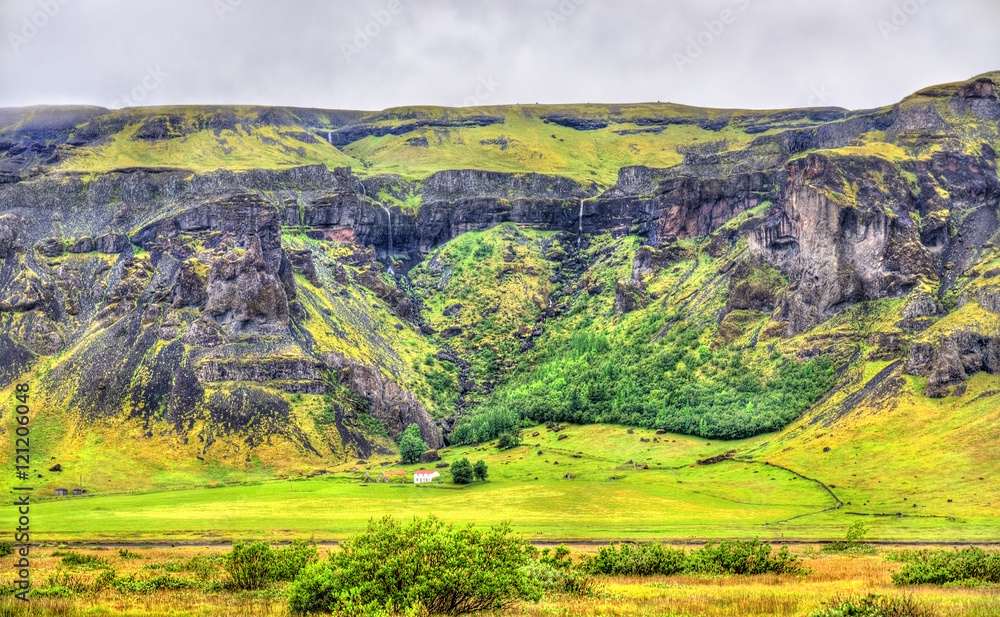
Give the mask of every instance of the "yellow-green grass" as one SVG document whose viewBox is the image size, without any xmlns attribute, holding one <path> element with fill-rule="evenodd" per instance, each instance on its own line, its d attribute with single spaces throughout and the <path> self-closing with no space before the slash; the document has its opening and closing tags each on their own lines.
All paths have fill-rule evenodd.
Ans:
<svg viewBox="0 0 1000 617">
<path fill-rule="evenodd" d="M 176 167 L 198 172 L 207 172 L 219 169 L 242 170 L 260 168 L 281 169 L 313 164 L 323 164 L 329 167 L 358 165 L 356 161 L 324 141 L 304 143 L 282 134 L 279 128 L 267 126 L 245 130 L 238 127 L 234 130 L 222 130 L 217 134 L 211 130 L 202 130 L 171 139 L 153 141 L 133 138 L 141 125 L 129 124 L 106 143 L 75 149 L 60 168 L 70 171 L 101 173 L 127 167 Z"/>
<path fill-rule="evenodd" d="M 557 615 L 578 617 L 619 616 L 665 616 L 742 617 L 773 616 L 802 617 L 839 597 L 876 593 L 889 596 L 911 595 L 920 604 L 933 608 L 940 617 L 985 617 L 1000 612 L 1000 595 L 995 588 L 973 590 L 926 587 L 911 589 L 901 589 L 892 585 L 890 575 L 900 566 L 877 556 L 855 558 L 819 556 L 809 552 L 813 547 L 797 547 L 805 551 L 803 565 L 812 571 L 806 576 L 780 575 L 742 576 L 600 577 L 598 581 L 602 592 L 592 597 L 568 596 L 545 598 L 537 605 L 526 605 L 505 614 L 521 617 L 536 617 Z"/>
<path fill-rule="evenodd" d="M 314 143 L 303 143 L 290 135 L 305 128 L 262 125 L 255 120 L 254 110 L 232 107 L 241 120 L 235 129 L 197 130 L 205 111 L 195 107 L 151 108 L 145 115 L 134 110 L 113 113 L 126 115 L 128 124 L 104 143 L 71 149 L 60 170 L 97 173 L 133 166 L 178 167 L 201 173 L 218 169 L 283 168 L 311 164 L 355 167 L 361 174 L 394 173 L 410 179 L 423 179 L 441 170 L 470 169 L 519 173 L 530 172 L 558 174 L 605 186 L 614 185 L 619 168 L 636 164 L 662 168 L 682 162 L 682 148 L 712 142 L 727 150 L 742 147 L 756 137 L 733 125 L 714 132 L 691 124 L 667 124 L 660 133 L 643 132 L 620 136 L 616 131 L 645 130 L 634 121 L 641 118 L 709 117 L 723 112 L 654 104 L 627 106 L 607 128 L 583 131 L 544 122 L 541 116 L 551 113 L 569 113 L 607 119 L 611 113 L 609 106 L 512 106 L 453 111 L 441 108 L 411 108 L 386 112 L 384 120 L 366 120 L 367 125 L 404 125 L 414 113 L 427 118 L 485 113 L 504 117 L 504 123 L 480 127 L 423 128 L 400 135 L 368 137 L 337 149 L 322 139 L 323 129 Z M 179 133 L 170 139 L 134 139 L 138 130 L 147 119 L 168 114 L 185 118 Z M 416 137 L 427 138 L 428 147 L 413 146 L 406 142 Z"/>
<path fill-rule="evenodd" d="M 432 486 L 361 484 L 357 481 L 364 468 L 307 480 L 195 490 L 46 501 L 37 505 L 37 528 L 43 537 L 67 539 L 149 537 L 253 537 L 273 533 L 336 539 L 359 531 L 369 517 L 390 514 L 403 517 L 436 513 L 450 521 L 492 523 L 511 519 L 517 529 L 536 539 L 698 539 L 737 537 L 837 539 L 852 521 L 865 520 L 877 540 L 957 542 L 995 540 L 1000 534 L 995 471 L 1000 465 L 992 445 L 998 437 L 997 377 L 981 374 L 973 377 L 965 395 L 936 401 L 920 396 L 921 380 L 911 377 L 884 410 L 865 406 L 825 427 L 823 413 L 844 398 L 838 394 L 783 432 L 738 442 L 719 442 L 605 425 L 571 426 L 558 433 L 539 427 L 524 431 L 525 445 L 503 453 L 490 444 L 451 447 L 441 452 L 445 461 L 483 459 L 490 465 L 490 481 L 461 488 L 447 483 L 449 472 L 443 469 L 444 482 Z M 692 463 L 735 449 L 738 459 L 702 467 Z M 858 384 L 865 382 L 888 364 L 880 361 L 859 367 Z M 842 508 L 821 485 L 802 476 L 823 482 L 843 503 Z M 397 468 L 370 464 L 370 474 Z M 410 473 L 421 465 L 400 467 Z"/>
<path fill-rule="evenodd" d="M 1000 533 L 1000 476 L 1000 452 L 994 447 L 1000 437 L 1000 408 L 997 393 L 1000 388 L 1000 377 L 981 373 L 972 377 L 964 394 L 933 400 L 921 395 L 926 380 L 895 374 L 901 381 L 891 386 L 892 396 L 867 396 L 851 411 L 840 417 L 834 415 L 844 398 L 883 369 L 892 370 L 888 362 L 871 362 L 854 369 L 857 383 L 832 397 L 785 430 L 781 436 L 748 453 L 823 480 L 846 505 L 836 512 L 800 518 L 783 526 L 794 534 L 796 529 L 823 525 L 845 517 L 870 523 L 876 536 L 899 537 L 896 531 L 904 527 L 917 536 L 948 541 L 972 540 Z"/>
<path fill-rule="evenodd" d="M 97 496 L 79 499 L 51 499 L 36 504 L 32 526 L 42 541 L 93 539 L 239 537 L 264 537 L 272 533 L 337 540 L 362 530 L 370 517 L 388 514 L 404 517 L 434 513 L 449 521 L 488 524 L 511 520 L 517 529 L 536 539 L 702 538 L 778 534 L 765 524 L 831 507 L 835 501 L 819 486 L 788 472 L 757 464 L 731 461 L 707 466 L 692 465 L 696 460 L 716 455 L 743 444 L 721 444 L 688 437 L 656 435 L 651 431 L 628 432 L 624 427 L 592 426 L 566 428 L 557 434 L 541 427 L 526 432 L 526 444 L 504 453 L 487 444 L 478 448 L 452 447 L 441 452 L 445 461 L 484 459 L 490 465 L 490 481 L 462 487 L 449 483 L 450 474 L 443 469 L 443 481 L 427 486 L 404 484 L 360 483 L 361 470 L 296 481 L 130 495 Z M 369 466 L 373 478 L 389 467 Z M 411 473 L 420 465 L 401 467 Z"/>
<path fill-rule="evenodd" d="M 505 108 L 505 123 L 486 126 L 439 129 L 422 129 L 399 136 L 368 137 L 344 147 L 344 152 L 362 162 L 369 173 L 388 172 L 415 179 L 424 178 L 440 170 L 468 168 L 507 172 L 532 172 L 563 175 L 584 182 L 593 181 L 602 186 L 614 185 L 620 167 L 639 165 L 661 168 L 675 165 L 683 161 L 678 147 L 726 140 L 728 148 L 748 144 L 752 137 L 741 130 L 728 127 L 718 132 L 709 131 L 693 125 L 669 125 L 660 134 L 646 133 L 619 135 L 614 132 L 640 128 L 633 124 L 613 124 L 606 128 L 586 131 L 545 123 L 528 108 Z M 414 136 L 427 139 L 428 147 L 415 147 L 405 143 Z"/>
<path fill-rule="evenodd" d="M 548 594 L 537 604 L 522 604 L 498 613 L 480 613 L 481 617 L 500 615 L 518 617 L 584 616 L 591 617 L 703 616 L 708 617 L 802 617 L 841 596 L 874 593 L 890 596 L 910 595 L 919 603 L 934 610 L 939 617 L 992 617 L 1000 612 L 1000 594 L 996 587 L 973 589 L 931 587 L 899 588 L 891 584 L 891 574 L 901 566 L 878 555 L 859 557 L 818 554 L 816 546 L 800 545 L 791 547 L 810 571 L 808 575 L 712 576 L 595 576 L 595 593 L 588 596 Z M 121 594 L 109 588 L 99 592 L 85 592 L 71 599 L 34 598 L 28 605 L 9 596 L 0 597 L 0 615 L 47 617 L 62 615 L 86 616 L 159 617 L 167 614 L 177 617 L 290 617 L 283 594 L 284 582 L 260 592 L 161 591 L 150 594 Z M 120 576 L 134 575 L 141 579 L 166 573 L 163 566 L 183 564 L 196 555 L 216 555 L 228 549 L 220 547 L 131 548 L 132 559 L 122 559 L 115 550 L 85 549 L 78 551 L 102 559 Z M 62 566 L 54 548 L 35 548 L 33 563 L 34 588 L 47 588 L 47 579 L 67 576 L 72 585 L 90 585 L 101 570 Z M 0 585 L 7 588 L 14 580 L 14 571 L 8 568 L 0 572 Z M 595 553 L 596 547 L 574 547 L 573 557 Z M 196 577 L 191 571 L 168 571 L 173 576 L 194 581 Z M 223 581 L 227 575 L 216 569 L 212 578 Z M 335 547 L 323 546 L 320 551 L 322 557 Z"/>
</svg>

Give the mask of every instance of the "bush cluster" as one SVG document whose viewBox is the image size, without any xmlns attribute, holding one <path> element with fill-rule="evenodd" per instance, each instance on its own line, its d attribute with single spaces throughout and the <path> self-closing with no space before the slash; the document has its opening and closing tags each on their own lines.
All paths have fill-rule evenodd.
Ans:
<svg viewBox="0 0 1000 617">
<path fill-rule="evenodd" d="M 294 580 L 305 567 L 317 557 L 317 550 L 314 544 L 295 540 L 291 545 L 276 549 L 264 542 L 255 542 L 248 544 L 241 542 L 234 543 L 232 551 L 223 557 L 223 566 L 235 585 L 241 589 L 251 590 L 263 588 L 271 582 Z"/>
<path fill-rule="evenodd" d="M 976 547 L 970 547 L 959 550 L 932 550 L 928 549 L 898 553 L 893 558 L 904 562 L 904 567 L 893 575 L 893 582 L 898 585 L 921 585 L 926 584 L 968 586 L 975 586 L 983 584 L 1000 583 L 1000 553 L 988 552 Z"/>
<path fill-rule="evenodd" d="M 474 464 L 470 463 L 468 459 L 464 457 L 454 463 L 451 467 L 451 472 L 454 484 L 469 484 L 474 481 L 486 481 L 488 478 L 488 467 L 484 460 L 479 460 Z"/>
<path fill-rule="evenodd" d="M 710 543 L 701 548 L 687 552 L 681 549 L 672 549 L 656 543 L 602 547 L 596 556 L 582 562 L 582 567 L 594 574 L 621 575 L 673 575 L 682 573 L 693 574 L 805 574 L 797 557 L 790 555 L 787 546 L 773 553 L 772 546 L 755 539 L 751 541 L 723 541 L 718 544 Z"/>
<path fill-rule="evenodd" d="M 521 440 L 522 438 L 520 430 L 509 430 L 511 431 L 506 431 L 500 434 L 498 441 L 498 449 L 503 450 L 507 450 L 515 448 L 521 445 Z"/>
<path fill-rule="evenodd" d="M 872 593 L 862 596 L 852 596 L 836 598 L 826 604 L 824 608 L 810 613 L 809 617 L 933 617 L 936 612 L 919 603 L 910 596 L 888 596 Z"/>
<path fill-rule="evenodd" d="M 525 567 L 531 563 L 532 547 L 505 524 L 482 531 L 473 527 L 456 528 L 435 518 L 415 519 L 408 525 L 388 517 L 370 521 L 365 532 L 343 543 L 340 550 L 331 554 L 329 559 L 310 565 L 288 589 L 289 608 L 296 613 L 328 612 L 338 615 L 362 616 L 394 614 L 399 612 L 444 614 L 451 615 L 485 610 L 500 611 L 519 601 L 540 599 L 541 590 Z"/>
</svg>

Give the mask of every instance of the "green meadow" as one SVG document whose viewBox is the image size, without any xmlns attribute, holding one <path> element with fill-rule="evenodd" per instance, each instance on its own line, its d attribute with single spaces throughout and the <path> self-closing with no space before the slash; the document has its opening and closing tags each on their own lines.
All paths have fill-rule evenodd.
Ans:
<svg viewBox="0 0 1000 617">
<path fill-rule="evenodd" d="M 758 537 L 781 541 L 841 538 L 847 526 L 863 513 L 875 541 L 986 541 L 998 537 L 1000 522 L 986 509 L 964 509 L 962 516 L 882 517 L 877 510 L 842 506 L 821 483 L 759 460 L 729 460 L 701 466 L 696 461 L 761 445 L 767 436 L 739 442 L 709 442 L 703 439 L 605 425 L 567 426 L 557 433 L 542 426 L 524 430 L 525 444 L 503 452 L 491 444 L 452 447 L 441 451 L 443 461 L 483 459 L 489 466 L 489 481 L 463 486 L 452 485 L 447 468 L 432 485 L 414 486 L 410 474 L 404 483 L 362 483 L 363 467 L 318 477 L 146 493 L 48 499 L 33 506 L 32 528 L 40 542 L 212 542 L 243 538 L 340 540 L 363 530 L 369 518 L 389 515 L 404 518 L 434 514 L 447 521 L 487 525 L 512 520 L 515 529 L 536 541 L 668 540 L 697 542 L 721 538 Z M 372 465 L 367 472 L 374 478 L 386 470 L 414 471 L 431 465 Z"/>
</svg>

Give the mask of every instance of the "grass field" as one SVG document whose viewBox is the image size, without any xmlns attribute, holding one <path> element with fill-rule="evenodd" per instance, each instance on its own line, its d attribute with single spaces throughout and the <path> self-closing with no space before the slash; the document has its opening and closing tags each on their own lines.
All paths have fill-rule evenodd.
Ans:
<svg viewBox="0 0 1000 617">
<path fill-rule="evenodd" d="M 901 589 L 892 584 L 890 576 L 901 564 L 886 561 L 881 555 L 855 557 L 819 554 L 815 545 L 800 545 L 792 547 L 810 572 L 806 575 L 702 576 L 595 577 L 595 592 L 585 596 L 549 594 L 539 604 L 526 604 L 501 614 L 526 617 L 558 616 L 571 617 L 683 616 L 728 617 L 801 617 L 846 594 L 878 593 L 889 596 L 908 595 L 939 617 L 990 617 L 1000 614 L 1000 591 L 995 586 L 973 589 L 926 587 Z M 99 592 L 85 592 L 68 599 L 34 598 L 28 606 L 8 596 L 0 597 L 0 616 L 95 616 L 150 617 L 170 614 L 175 617 L 284 617 L 289 615 L 283 595 L 283 585 L 255 592 L 161 591 L 144 595 L 122 594 L 109 588 Z M 224 551 L 219 547 L 133 548 L 129 559 L 123 559 L 112 549 L 80 551 L 103 560 L 123 576 L 133 574 L 142 579 L 168 572 L 185 579 L 193 576 L 173 567 L 199 555 L 212 555 Z M 58 580 L 78 588 L 90 584 L 97 570 L 62 566 L 54 548 L 42 548 L 33 563 L 38 581 Z M 7 569 L 0 574 L 0 585 L 9 586 L 13 578 Z M 575 548 L 574 555 L 597 552 L 595 546 Z"/>
<path fill-rule="evenodd" d="M 1000 538 L 1000 520 L 987 504 L 927 504 L 921 516 L 883 516 L 882 502 L 863 505 L 839 506 L 834 494 L 818 482 L 798 474 L 816 477 L 806 466 L 785 470 L 759 461 L 727 460 L 710 466 L 694 463 L 735 449 L 739 453 L 765 444 L 768 435 L 740 442 L 709 442 L 703 439 L 602 425 L 570 426 L 556 433 L 541 426 L 524 431 L 526 444 L 503 453 L 490 444 L 441 450 L 444 461 L 485 459 L 490 469 L 489 481 L 462 487 L 451 484 L 447 469 L 441 469 L 443 478 L 435 485 L 360 483 L 363 467 L 308 479 L 251 482 L 241 485 L 147 493 L 51 499 L 33 505 L 32 527 L 41 541 L 222 541 L 238 538 L 286 539 L 298 536 L 334 541 L 361 531 L 369 518 L 390 514 L 403 518 L 434 513 L 448 521 L 486 525 L 511 520 L 516 530 L 538 541 L 656 539 L 695 541 L 731 537 L 810 540 L 842 538 L 847 526 L 861 515 L 872 530 L 870 539 L 899 541 L 984 542 Z M 387 469 L 417 470 L 420 466 L 368 465 L 372 477 Z M 939 478 L 947 482 L 947 470 L 942 468 Z"/>
</svg>

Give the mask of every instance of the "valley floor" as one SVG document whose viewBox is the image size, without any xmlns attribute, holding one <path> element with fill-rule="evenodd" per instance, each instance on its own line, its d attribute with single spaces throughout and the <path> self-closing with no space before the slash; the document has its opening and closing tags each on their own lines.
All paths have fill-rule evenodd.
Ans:
<svg viewBox="0 0 1000 617">
<path fill-rule="evenodd" d="M 870 530 L 869 541 L 898 542 L 982 543 L 1000 540 L 1000 528 L 992 477 L 963 484 L 955 476 L 976 473 L 943 465 L 938 473 L 923 475 L 919 491 L 906 485 L 907 459 L 900 460 L 893 475 L 859 475 L 856 486 L 844 486 L 847 466 L 781 460 L 782 467 L 770 463 L 771 456 L 744 459 L 740 453 L 767 445 L 768 435 L 738 442 L 710 442 L 703 439 L 607 425 L 569 426 L 556 432 L 541 426 L 524 430 L 525 445 L 502 452 L 493 444 L 451 447 L 440 451 L 444 462 L 482 459 L 489 465 L 489 480 L 465 486 L 452 485 L 447 467 L 435 483 L 415 487 L 411 473 L 422 467 L 375 460 L 324 476 L 146 493 L 47 499 L 32 505 L 32 532 L 43 542 L 225 542 L 234 539 L 286 540 L 298 537 L 334 542 L 362 531 L 370 518 L 391 515 L 401 519 L 434 514 L 449 522 L 488 525 L 510 520 L 515 530 L 540 542 L 651 540 L 695 542 L 717 539 L 758 537 L 775 541 L 841 540 L 849 524 L 862 519 Z M 387 470 L 407 471 L 406 482 L 362 483 L 366 471 L 374 479 Z M 852 461 L 872 458 L 859 449 Z M 928 461 L 914 456 L 911 464 L 923 467 Z M 700 464 L 717 457 L 724 459 L 713 464 Z"/>
</svg>

